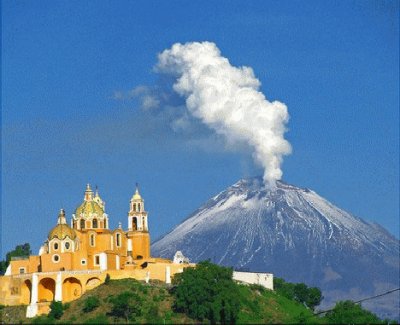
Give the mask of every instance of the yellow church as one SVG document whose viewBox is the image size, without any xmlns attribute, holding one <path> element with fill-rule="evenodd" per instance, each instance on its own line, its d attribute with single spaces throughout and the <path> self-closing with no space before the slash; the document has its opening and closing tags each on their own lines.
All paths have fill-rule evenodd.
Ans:
<svg viewBox="0 0 400 325">
<path fill-rule="evenodd" d="M 184 268 L 190 265 L 185 258 L 170 260 L 150 257 L 150 238 L 148 226 L 148 215 L 145 209 L 144 201 L 139 192 L 138 186 L 130 201 L 127 219 L 127 230 L 124 230 L 120 223 L 118 228 L 113 230 L 109 229 L 109 218 L 105 211 L 105 203 L 99 195 L 98 190 L 94 193 L 88 183 L 84 195 L 84 200 L 73 213 L 69 226 L 63 208 L 59 213 L 56 224 L 49 232 L 46 240 L 39 251 L 39 255 L 12 259 L 4 276 L 0 276 L 0 304 L 7 305 L 28 305 L 26 317 L 31 317 L 48 312 L 52 300 L 66 302 L 79 298 L 85 292 L 101 284 L 107 275 L 112 279 L 131 278 L 148 282 L 152 280 L 158 280 L 170 283 L 174 274 L 182 272 Z"/>
</svg>

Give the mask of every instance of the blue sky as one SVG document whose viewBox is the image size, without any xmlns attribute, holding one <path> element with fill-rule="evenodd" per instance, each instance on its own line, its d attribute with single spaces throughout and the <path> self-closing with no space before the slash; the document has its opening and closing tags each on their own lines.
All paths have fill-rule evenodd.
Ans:
<svg viewBox="0 0 400 325">
<path fill-rule="evenodd" d="M 288 105 L 290 117 L 286 137 L 292 145 L 293 153 L 285 158 L 283 165 L 283 180 L 294 185 L 311 188 L 338 206 L 362 218 L 378 223 L 399 237 L 399 1 L 196 1 L 99 1 L 2 1 L 2 255 L 19 243 L 30 242 L 36 252 L 56 220 L 59 209 L 64 207 L 69 217 L 82 200 L 86 183 L 98 185 L 113 227 L 120 221 L 125 225 L 129 200 L 138 181 L 149 215 L 150 230 L 153 240 L 168 231 L 206 200 L 243 177 L 262 175 L 263 170 L 255 165 L 246 149 L 227 152 L 206 128 L 195 129 L 189 136 L 171 131 L 166 115 L 151 116 L 140 110 L 137 100 L 116 100 L 115 92 L 127 92 L 139 86 L 153 87 L 163 81 L 153 70 L 158 54 L 177 42 L 214 41 L 233 66 L 251 66 L 262 85 L 261 89 L 269 101 L 278 100 Z"/>
</svg>

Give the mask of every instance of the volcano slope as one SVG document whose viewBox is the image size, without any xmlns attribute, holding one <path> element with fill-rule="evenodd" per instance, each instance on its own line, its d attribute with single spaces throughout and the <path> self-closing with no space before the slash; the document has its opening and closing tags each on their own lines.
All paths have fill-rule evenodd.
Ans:
<svg viewBox="0 0 400 325">
<path fill-rule="evenodd" d="M 320 287 L 325 297 L 321 308 L 331 307 L 336 300 L 349 299 L 357 300 L 399 287 L 399 240 L 377 224 L 367 222 L 337 207 L 313 191 L 279 182 L 274 189 L 264 187 L 261 177 L 241 180 L 212 198 L 170 232 L 152 245 L 152 255 L 170 258 L 180 249 L 193 262 L 209 259 L 214 263 L 242 270 L 268 272 L 292 282 L 303 282 L 308 285 Z M 383 317 L 399 319 L 399 291 L 382 297 L 365 302 L 363 306 Z"/>
</svg>

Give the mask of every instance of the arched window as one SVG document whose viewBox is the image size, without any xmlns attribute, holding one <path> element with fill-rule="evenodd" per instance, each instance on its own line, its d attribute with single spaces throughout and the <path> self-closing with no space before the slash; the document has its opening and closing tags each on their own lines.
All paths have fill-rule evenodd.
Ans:
<svg viewBox="0 0 400 325">
<path fill-rule="evenodd" d="M 53 248 L 54 246 L 54 250 L 58 250 L 58 246 L 59 248 L 58 243 L 54 243 Z"/>
<path fill-rule="evenodd" d="M 136 203 L 134 203 L 133 206 L 133 211 L 136 211 Z"/>
<path fill-rule="evenodd" d="M 141 210 L 141 205 L 142 204 L 138 203 L 138 210 L 136 211 L 140 212 Z"/>
<path fill-rule="evenodd" d="M 107 229 L 107 219 L 104 219 L 104 228 Z"/>
<path fill-rule="evenodd" d="M 134 217 L 132 219 L 132 228 L 133 230 L 137 230 L 137 219 L 138 218 Z"/>
<path fill-rule="evenodd" d="M 80 221 L 80 229 L 85 229 L 85 221 L 86 220 L 82 219 Z"/>
<path fill-rule="evenodd" d="M 95 246 L 95 236 L 96 235 L 92 234 L 90 236 L 90 246 L 93 246 L 91 247 Z"/>
<path fill-rule="evenodd" d="M 116 235 L 116 246 L 119 247 L 121 246 L 121 235 L 122 234 L 118 233 Z"/>
<path fill-rule="evenodd" d="M 98 223 L 97 219 L 93 219 L 92 224 L 92 228 L 98 228 Z"/>
<path fill-rule="evenodd" d="M 142 217 L 142 228 L 145 229 L 145 217 Z"/>
</svg>

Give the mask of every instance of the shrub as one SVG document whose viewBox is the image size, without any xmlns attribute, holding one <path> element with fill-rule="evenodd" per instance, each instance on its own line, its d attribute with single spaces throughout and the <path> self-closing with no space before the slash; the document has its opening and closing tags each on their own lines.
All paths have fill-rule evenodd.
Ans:
<svg viewBox="0 0 400 325">
<path fill-rule="evenodd" d="M 326 315 L 326 318 L 330 324 L 384 324 L 385 322 L 379 319 L 376 315 L 369 311 L 364 309 L 359 305 L 351 301 L 347 300 L 348 301 L 341 301 L 337 302 L 333 310 L 329 311 Z"/>
<path fill-rule="evenodd" d="M 141 287 L 140 285 L 140 291 L 145 295 L 147 295 L 148 291 L 148 288 L 146 286 L 142 285 Z"/>
<path fill-rule="evenodd" d="M 50 305 L 50 310 L 51 308 L 49 315 L 50 318 L 59 319 L 60 319 L 63 314 L 63 306 L 61 302 L 57 301 L 52 301 L 52 303 Z"/>
<path fill-rule="evenodd" d="M 105 279 L 104 284 L 108 285 L 110 281 L 110 276 L 107 272 Z"/>
<path fill-rule="evenodd" d="M 151 304 L 149 308 L 148 307 L 147 315 L 153 317 L 158 317 L 159 315 L 159 305 L 157 304 Z"/>
<path fill-rule="evenodd" d="M 112 305 L 112 309 L 110 315 L 123 318 L 128 322 L 130 320 L 134 320 L 136 316 L 140 316 L 142 312 L 140 307 L 141 303 L 141 300 L 139 296 L 133 292 L 125 291 L 118 295 L 114 296 L 109 299 Z"/>
<path fill-rule="evenodd" d="M 94 310 L 95 309 L 100 306 L 100 301 L 97 297 L 93 296 L 89 296 L 84 302 L 83 312 L 90 312 Z"/>
<path fill-rule="evenodd" d="M 145 317 L 147 325 L 148 324 L 155 324 L 162 323 L 162 319 L 160 315 L 159 305 L 157 304 L 151 304 L 148 309 L 146 313 L 146 317 Z"/>
</svg>

